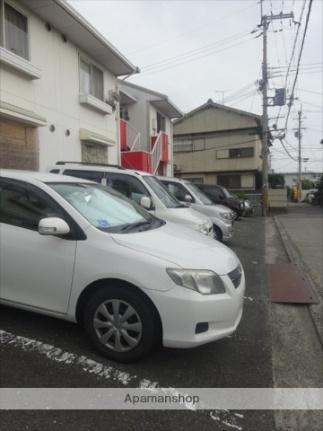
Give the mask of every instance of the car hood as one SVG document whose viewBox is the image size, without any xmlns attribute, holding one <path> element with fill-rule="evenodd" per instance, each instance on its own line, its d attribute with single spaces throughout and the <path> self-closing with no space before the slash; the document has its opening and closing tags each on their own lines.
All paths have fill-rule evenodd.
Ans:
<svg viewBox="0 0 323 431">
<path fill-rule="evenodd" d="M 208 217 L 191 208 L 185 207 L 181 208 L 168 208 L 164 210 L 159 210 L 155 212 L 155 215 L 163 220 L 183 224 L 181 225 L 195 226 L 210 222 L 209 221 Z"/>
<path fill-rule="evenodd" d="M 128 234 L 112 234 L 112 238 L 120 245 L 126 247 L 155 256 L 174 265 L 184 268 L 205 269 L 210 269 L 221 275 L 226 274 L 236 268 L 239 262 L 237 257 L 234 252 L 224 245 L 210 237 L 204 235 L 187 228 L 169 222 L 159 228 L 147 231 Z"/>
</svg>

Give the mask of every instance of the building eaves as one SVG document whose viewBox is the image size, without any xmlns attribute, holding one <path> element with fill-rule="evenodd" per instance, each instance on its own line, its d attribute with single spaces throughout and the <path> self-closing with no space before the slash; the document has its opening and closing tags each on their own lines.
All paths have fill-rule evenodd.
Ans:
<svg viewBox="0 0 323 431">
<path fill-rule="evenodd" d="M 138 73 L 139 69 L 134 65 L 115 47 L 100 33 L 80 14 L 65 0 L 20 0 L 23 5 L 49 24 L 63 35 L 75 45 L 81 49 L 92 58 L 116 76 L 120 76 Z"/>
</svg>

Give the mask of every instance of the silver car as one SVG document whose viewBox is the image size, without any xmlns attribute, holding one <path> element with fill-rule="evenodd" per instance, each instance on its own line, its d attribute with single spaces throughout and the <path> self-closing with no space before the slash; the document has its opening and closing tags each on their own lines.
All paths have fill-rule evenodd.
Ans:
<svg viewBox="0 0 323 431">
<path fill-rule="evenodd" d="M 189 181 L 176 178 L 164 177 L 158 177 L 159 179 L 178 200 L 182 202 L 186 202 L 192 208 L 208 216 L 212 220 L 214 232 L 216 238 L 221 241 L 229 241 L 233 235 L 233 222 L 235 215 L 228 207 L 219 204 L 215 204 L 197 187 Z"/>
</svg>

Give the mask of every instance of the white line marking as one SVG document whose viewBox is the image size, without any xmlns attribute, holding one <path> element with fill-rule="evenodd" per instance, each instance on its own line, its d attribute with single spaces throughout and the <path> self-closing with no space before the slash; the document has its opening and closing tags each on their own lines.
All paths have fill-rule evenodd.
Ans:
<svg viewBox="0 0 323 431">
<path fill-rule="evenodd" d="M 117 381 L 125 386 L 139 377 L 137 376 L 110 366 L 106 366 L 85 356 L 80 356 L 63 350 L 50 344 L 48 344 L 32 339 L 14 334 L 0 329 L 0 344 L 12 346 L 21 349 L 26 352 L 33 352 L 46 357 L 50 360 L 65 365 L 74 365 L 80 367 L 84 372 L 106 379 Z M 162 386 L 158 383 L 144 378 L 139 381 L 138 387 L 143 388 L 150 388 L 153 393 L 155 389 Z M 216 416 L 211 411 L 210 416 L 213 420 L 219 421 L 226 425 L 242 430 L 242 428 L 227 422 Z M 178 395 L 179 393 L 176 388 L 163 388 L 167 394 Z M 194 406 L 189 403 L 184 403 L 187 409 L 196 411 Z"/>
<path fill-rule="evenodd" d="M 251 302 L 255 301 L 254 300 L 252 297 L 244 296 L 244 299 L 249 300 Z"/>
<path fill-rule="evenodd" d="M 14 335 L 12 333 L 0 330 L 0 344 L 13 346 L 21 349 L 27 352 L 34 352 L 44 356 L 53 361 L 67 365 L 75 365 L 81 368 L 84 372 L 106 379 L 110 379 L 118 382 L 125 386 L 129 384 L 132 380 L 137 379 L 137 376 L 110 366 L 106 366 L 96 361 L 90 359 L 85 356 L 78 356 L 75 354 L 67 352 L 50 344 L 46 344 L 36 340 Z M 152 382 L 147 379 L 144 379 L 145 387 L 156 387 L 156 382 Z M 142 384 L 139 381 L 139 386 Z"/>
<path fill-rule="evenodd" d="M 222 421 L 223 424 L 231 428 L 238 429 L 236 430 L 242 431 L 243 428 L 237 425 L 224 421 Z"/>
</svg>

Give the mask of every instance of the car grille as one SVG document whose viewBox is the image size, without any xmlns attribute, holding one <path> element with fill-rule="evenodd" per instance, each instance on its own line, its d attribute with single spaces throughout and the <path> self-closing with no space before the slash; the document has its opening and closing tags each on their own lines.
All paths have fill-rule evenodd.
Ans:
<svg viewBox="0 0 323 431">
<path fill-rule="evenodd" d="M 228 275 L 232 282 L 235 288 L 239 288 L 238 287 L 240 284 L 242 276 L 242 270 L 240 264 L 238 267 L 229 273 L 228 274 Z"/>
</svg>

